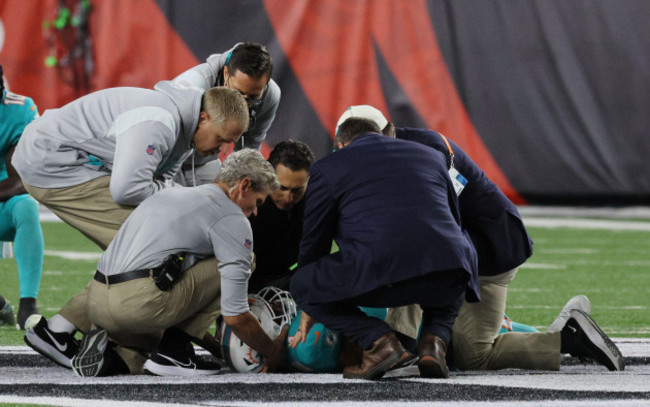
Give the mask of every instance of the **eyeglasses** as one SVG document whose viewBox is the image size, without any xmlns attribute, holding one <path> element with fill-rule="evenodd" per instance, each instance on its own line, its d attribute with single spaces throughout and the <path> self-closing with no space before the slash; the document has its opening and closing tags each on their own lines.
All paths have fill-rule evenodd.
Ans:
<svg viewBox="0 0 650 407">
<path fill-rule="evenodd" d="M 251 98 L 244 94 L 240 92 L 244 98 L 246 102 L 249 109 L 252 108 L 258 107 L 260 105 L 264 102 L 264 98 L 261 97 L 257 98 Z"/>
<path fill-rule="evenodd" d="M 264 100 L 263 96 L 266 90 L 266 86 L 262 94 L 258 97 L 252 97 L 238 89 L 234 88 L 230 86 L 230 77 L 229 75 L 224 86 L 234 89 L 239 92 L 241 96 L 245 99 L 247 106 L 250 109 L 257 107 L 262 104 Z"/>
</svg>

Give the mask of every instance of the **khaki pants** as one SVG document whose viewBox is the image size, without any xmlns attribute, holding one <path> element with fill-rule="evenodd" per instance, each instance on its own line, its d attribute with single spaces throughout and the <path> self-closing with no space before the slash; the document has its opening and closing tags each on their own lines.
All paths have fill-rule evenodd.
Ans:
<svg viewBox="0 0 650 407">
<path fill-rule="evenodd" d="M 508 286 L 518 270 L 514 270 L 494 276 L 479 276 L 482 301 L 477 303 L 464 303 L 453 326 L 452 341 L 454 361 L 457 367 L 463 370 L 493 370 L 509 368 L 548 370 L 558 370 L 560 362 L 560 333 L 510 333 L 498 335 L 505 311 Z M 388 310 L 386 321 L 393 329 L 413 338 L 417 338 L 418 328 L 420 324 L 421 310 L 418 306 L 407 306 Z"/>
<path fill-rule="evenodd" d="M 160 340 L 165 329 L 172 327 L 177 327 L 193 337 L 202 339 L 208 331 L 209 326 L 213 323 L 220 313 L 220 276 L 215 258 L 209 258 L 198 263 L 186 271 L 170 291 L 159 291 L 151 277 L 137 279 L 117 284 L 109 285 L 92 280 L 87 287 L 88 315 L 93 324 L 106 330 L 110 339 L 118 344 L 117 352 L 125 361 L 132 373 L 142 374 L 146 353 L 152 350 Z"/>
<path fill-rule="evenodd" d="M 38 201 L 44 205 L 65 222 L 81 232 L 104 251 L 112 240 L 120 227 L 134 209 L 134 207 L 119 205 L 115 203 L 110 193 L 110 176 L 104 176 L 85 183 L 70 187 L 49 189 L 36 187 L 25 184 L 26 190 Z M 84 333 L 88 332 L 91 326 L 87 313 L 87 286 L 83 291 L 74 297 L 58 313 Z"/>
<path fill-rule="evenodd" d="M 72 187 L 60 188 L 39 188 L 25 184 L 26 189 L 32 197 L 44 205 L 65 222 L 81 232 L 101 248 L 104 251 L 114 237 L 120 227 L 134 209 L 134 207 L 119 205 L 112 198 L 109 187 L 110 183 L 110 176 L 104 176 Z"/>
</svg>

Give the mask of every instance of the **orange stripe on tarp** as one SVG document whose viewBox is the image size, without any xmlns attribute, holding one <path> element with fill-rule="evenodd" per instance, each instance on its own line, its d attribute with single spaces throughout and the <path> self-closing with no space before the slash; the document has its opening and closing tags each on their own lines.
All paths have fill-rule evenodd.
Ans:
<svg viewBox="0 0 650 407">
<path fill-rule="evenodd" d="M 369 103 L 381 110 L 386 111 L 375 55 L 372 45 L 372 26 L 377 23 L 372 19 L 368 1 L 348 1 L 326 0 L 311 1 L 299 0 L 265 0 L 264 4 L 278 40 L 298 81 L 324 127 L 333 134 L 336 122 L 341 113 L 351 104 Z"/>
<path fill-rule="evenodd" d="M 383 95 L 373 43 L 380 49 L 392 73 L 409 98 L 410 102 L 429 127 L 451 136 L 473 159 L 514 203 L 525 202 L 509 182 L 475 130 L 457 92 L 437 43 L 425 1 L 421 0 L 398 1 L 390 0 L 343 1 L 333 0 L 264 0 L 264 4 L 278 40 L 305 94 L 323 125 L 332 135 L 339 116 L 349 105 L 370 104 L 387 113 L 386 103 Z"/>
</svg>

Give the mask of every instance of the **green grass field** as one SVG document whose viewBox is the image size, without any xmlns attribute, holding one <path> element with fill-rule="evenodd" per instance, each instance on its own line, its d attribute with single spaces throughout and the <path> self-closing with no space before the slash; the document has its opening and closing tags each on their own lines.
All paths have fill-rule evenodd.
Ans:
<svg viewBox="0 0 650 407">
<path fill-rule="evenodd" d="M 613 337 L 650 337 L 649 289 L 650 285 L 650 251 L 648 247 L 650 232 L 594 230 L 529 228 L 535 244 L 535 253 L 521 269 L 510 287 L 507 312 L 513 320 L 529 324 L 543 330 L 551 323 L 564 304 L 571 296 L 582 293 L 592 300 L 592 315 L 605 331 Z M 54 315 L 69 298 L 80 291 L 91 279 L 96 267 L 97 260 L 70 260 L 61 255 L 45 255 L 44 268 L 38 302 L 40 312 L 47 317 Z M 63 223 L 45 222 L 43 226 L 46 252 L 80 252 L 101 253 L 96 246 L 75 230 Z M 18 280 L 15 259 L 0 259 L 0 292 L 14 305 L 18 304 Z M 23 345 L 22 332 L 8 326 L 0 326 L 0 345 Z"/>
</svg>

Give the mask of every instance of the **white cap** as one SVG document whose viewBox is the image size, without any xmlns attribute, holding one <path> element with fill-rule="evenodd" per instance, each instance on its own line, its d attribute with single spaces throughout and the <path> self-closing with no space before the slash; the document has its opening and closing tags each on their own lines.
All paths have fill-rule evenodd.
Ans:
<svg viewBox="0 0 650 407">
<path fill-rule="evenodd" d="M 388 122 L 384 116 L 381 111 L 369 105 L 357 105 L 348 107 L 338 120 L 335 134 L 337 134 L 339 127 L 343 122 L 349 118 L 358 118 L 367 119 L 376 123 L 381 131 L 387 126 Z"/>
</svg>

